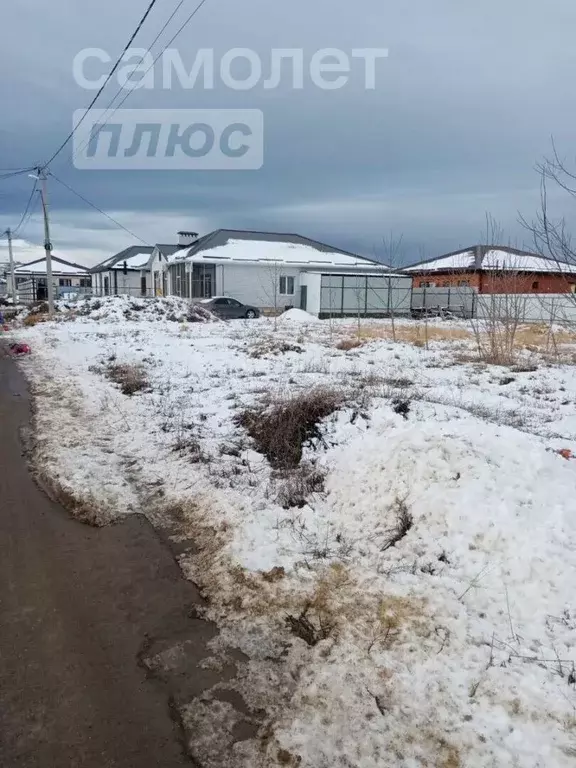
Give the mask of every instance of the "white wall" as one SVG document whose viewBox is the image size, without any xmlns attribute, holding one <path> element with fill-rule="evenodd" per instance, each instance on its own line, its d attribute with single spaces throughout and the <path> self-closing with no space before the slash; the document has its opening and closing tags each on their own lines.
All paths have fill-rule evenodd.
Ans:
<svg viewBox="0 0 576 768">
<path fill-rule="evenodd" d="M 109 291 L 110 295 L 125 293 L 134 296 L 141 296 L 141 275 L 140 271 L 129 271 L 125 275 L 122 269 L 114 270 L 110 270 L 96 273 L 92 275 L 93 285 L 96 292 L 104 295 L 104 284 L 105 278 L 109 278 Z M 150 291 L 151 285 L 151 276 L 148 272 L 146 276 L 147 286 L 147 295 L 151 295 Z M 115 272 L 117 276 L 117 291 L 115 291 Z"/>
<path fill-rule="evenodd" d="M 309 273 L 303 272 L 300 276 L 300 280 L 301 286 L 307 286 L 306 311 L 309 313 L 317 316 L 320 312 L 321 300 L 321 282 L 322 278 L 321 274 L 315 273 Z"/>
<path fill-rule="evenodd" d="M 518 294 L 514 295 L 496 294 L 479 294 L 477 304 L 477 316 L 483 320 L 496 314 L 517 316 L 524 322 L 542 322 L 546 323 L 552 321 L 560 323 L 576 324 L 576 294 Z"/>
<path fill-rule="evenodd" d="M 298 306 L 300 299 L 300 269 L 292 266 L 288 267 L 280 265 L 246 265 L 230 264 L 217 265 L 216 272 L 216 294 L 232 297 L 243 303 L 265 309 L 271 309 L 275 307 L 282 309 L 287 305 Z M 294 295 L 283 295 L 279 293 L 279 276 L 289 276 L 294 278 Z"/>
</svg>

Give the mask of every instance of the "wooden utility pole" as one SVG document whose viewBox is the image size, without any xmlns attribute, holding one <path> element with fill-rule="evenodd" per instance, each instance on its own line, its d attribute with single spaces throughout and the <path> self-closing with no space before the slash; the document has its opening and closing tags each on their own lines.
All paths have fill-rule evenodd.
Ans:
<svg viewBox="0 0 576 768">
<path fill-rule="evenodd" d="M 48 300 L 49 317 L 54 315 L 54 296 L 52 272 L 52 246 L 50 238 L 49 215 L 48 195 L 47 186 L 47 175 L 44 168 L 38 168 L 38 178 L 41 183 L 41 194 L 44 222 L 44 228 L 45 238 L 44 245 L 46 257 L 47 300 Z"/>
<path fill-rule="evenodd" d="M 12 235 L 11 230 L 9 227 L 6 232 L 8 239 L 9 265 L 10 263 L 10 293 L 12 297 L 13 303 L 15 306 L 17 302 L 16 290 L 15 269 L 14 263 L 12 243 Z"/>
</svg>

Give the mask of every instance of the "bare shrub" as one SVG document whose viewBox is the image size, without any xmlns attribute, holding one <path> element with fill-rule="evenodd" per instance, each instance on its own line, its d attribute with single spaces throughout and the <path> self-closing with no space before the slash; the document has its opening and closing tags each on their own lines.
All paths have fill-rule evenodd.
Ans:
<svg viewBox="0 0 576 768">
<path fill-rule="evenodd" d="M 401 389 L 408 388 L 414 385 L 414 383 L 411 379 L 404 377 L 386 377 L 382 379 L 382 382 L 388 385 L 393 388 Z"/>
<path fill-rule="evenodd" d="M 308 619 L 307 614 L 310 608 L 310 604 L 307 604 L 299 616 L 296 617 L 290 614 L 286 616 L 286 622 L 292 633 L 304 641 L 310 646 L 314 646 L 320 641 L 327 638 L 331 634 L 333 627 L 332 623 L 323 621 L 323 616 L 319 615 L 319 625 L 316 626 Z"/>
<path fill-rule="evenodd" d="M 393 410 L 396 414 L 401 415 L 406 421 L 408 418 L 408 414 L 410 411 L 410 401 L 404 398 L 395 398 L 392 402 Z"/>
<path fill-rule="evenodd" d="M 304 564 L 310 567 L 320 561 L 333 559 L 344 560 L 349 557 L 354 548 L 354 542 L 346 537 L 345 533 L 329 521 L 323 527 L 316 530 L 310 530 L 308 525 L 309 521 L 308 516 L 300 512 L 296 513 L 293 508 L 291 514 L 278 523 L 278 528 L 287 529 L 298 546 L 298 550 L 303 559 Z"/>
<path fill-rule="evenodd" d="M 347 338 L 341 340 L 336 346 L 337 349 L 344 351 L 349 351 L 363 346 L 366 342 L 365 340 L 357 338 Z"/>
<path fill-rule="evenodd" d="M 245 428 L 254 441 L 257 451 L 265 455 L 275 469 L 291 469 L 298 466 L 302 458 L 303 446 L 309 441 L 323 439 L 319 427 L 320 422 L 341 407 L 345 399 L 343 393 L 333 389 L 322 387 L 318 387 L 312 390 L 295 394 L 285 399 L 271 398 L 262 407 L 245 409 L 236 418 L 236 423 Z"/>
<path fill-rule="evenodd" d="M 405 499 L 400 498 L 396 498 L 393 506 L 393 510 L 396 515 L 396 525 L 386 533 L 386 542 L 381 546 L 381 551 L 385 551 L 394 546 L 406 536 L 409 530 L 413 527 L 414 521 L 411 513 Z"/>
<path fill-rule="evenodd" d="M 192 435 L 187 435 L 181 431 L 174 445 L 173 450 L 187 457 L 191 463 L 209 463 L 210 457 L 206 454 L 204 452 L 198 439 Z"/>
<path fill-rule="evenodd" d="M 135 364 L 123 363 L 111 363 L 106 367 L 105 372 L 106 377 L 115 384 L 119 385 L 122 393 L 130 396 L 138 392 L 150 390 L 150 386 L 143 366 Z"/>
<path fill-rule="evenodd" d="M 312 464 L 308 463 L 303 463 L 296 468 L 284 473 L 278 487 L 277 501 L 284 509 L 295 508 L 303 508 L 307 503 L 308 498 L 315 493 L 322 493 L 324 489 L 325 474 Z"/>
</svg>

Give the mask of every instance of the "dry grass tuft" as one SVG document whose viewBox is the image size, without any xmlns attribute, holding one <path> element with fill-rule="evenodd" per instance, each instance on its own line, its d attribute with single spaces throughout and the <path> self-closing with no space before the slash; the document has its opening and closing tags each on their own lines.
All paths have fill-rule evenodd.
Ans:
<svg viewBox="0 0 576 768">
<path fill-rule="evenodd" d="M 426 326 L 420 322 L 408 325 L 398 325 L 395 330 L 396 340 L 418 346 L 424 346 L 426 342 L 439 341 L 472 340 L 471 332 L 461 328 Z M 365 340 L 376 339 L 393 340 L 393 333 L 390 326 L 372 326 L 368 325 L 357 330 L 358 337 Z"/>
<path fill-rule="evenodd" d="M 293 470 L 283 472 L 278 486 L 277 501 L 284 509 L 297 508 L 303 508 L 307 503 L 309 497 L 315 493 L 322 493 L 324 490 L 325 474 L 312 464 L 308 463 L 303 463 Z"/>
<path fill-rule="evenodd" d="M 321 433 L 319 429 L 319 423 L 343 405 L 345 398 L 342 392 L 327 387 L 319 387 L 309 391 L 296 394 L 285 399 L 271 398 L 262 407 L 243 410 L 236 419 L 236 423 L 245 428 L 254 441 L 256 450 L 266 456 L 273 467 L 277 469 L 295 469 L 301 461 L 304 444 L 314 439 L 321 440 Z"/>
<path fill-rule="evenodd" d="M 23 325 L 26 327 L 33 327 L 37 324 L 49 321 L 49 316 L 46 314 L 35 313 L 37 314 L 29 314 L 23 321 Z"/>
<path fill-rule="evenodd" d="M 258 342 L 251 347 L 248 356 L 256 360 L 268 355 L 275 355 L 284 354 L 289 352 L 302 353 L 303 349 L 300 345 L 290 343 L 276 339 L 267 339 Z"/>
<path fill-rule="evenodd" d="M 349 351 L 360 347 L 367 343 L 367 339 L 355 338 L 346 338 L 337 343 L 336 348 L 343 351 Z"/>
<path fill-rule="evenodd" d="M 385 551 L 394 546 L 405 537 L 414 524 L 414 520 L 405 499 L 396 498 L 393 508 L 396 518 L 395 526 L 386 533 L 386 540 L 382 546 L 380 551 Z"/>
<path fill-rule="evenodd" d="M 106 377 L 115 384 L 119 385 L 122 393 L 131 396 L 136 393 L 150 390 L 150 386 L 143 366 L 135 364 L 121 363 L 111 363 L 106 367 L 105 372 Z"/>
</svg>

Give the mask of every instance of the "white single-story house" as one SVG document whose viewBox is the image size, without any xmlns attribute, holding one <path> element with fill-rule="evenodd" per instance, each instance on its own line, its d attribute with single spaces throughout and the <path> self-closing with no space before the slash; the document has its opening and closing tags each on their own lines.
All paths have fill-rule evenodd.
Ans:
<svg viewBox="0 0 576 768">
<path fill-rule="evenodd" d="M 321 316 L 332 314 L 351 315 L 360 311 L 364 314 L 384 314 L 390 310 L 390 291 L 402 288 L 403 294 L 402 306 L 409 312 L 411 280 L 409 276 L 393 274 L 386 265 L 296 234 L 219 229 L 203 237 L 185 232 L 195 240 L 166 258 L 163 264 L 166 293 L 194 300 L 215 296 L 232 297 L 245 304 L 255 306 L 266 312 L 277 312 L 295 306 Z M 396 304 L 398 299 L 393 296 L 392 302 Z"/>
<path fill-rule="evenodd" d="M 91 291 L 91 276 L 88 268 L 66 260 L 52 253 L 51 259 L 52 275 L 52 281 L 54 288 L 54 296 L 63 298 L 70 294 L 77 295 Z M 47 274 L 46 257 L 28 263 L 17 266 L 14 271 L 17 293 L 20 301 L 25 302 L 43 301 L 47 299 Z"/>
<path fill-rule="evenodd" d="M 159 296 L 165 294 L 165 289 L 163 265 L 168 257 L 181 248 L 182 244 L 157 244 L 153 246 L 131 246 L 100 263 L 91 269 L 94 280 L 94 292 L 99 295 L 119 295 L 124 294 L 142 296 Z M 151 269 L 155 265 L 154 273 Z"/>
<path fill-rule="evenodd" d="M 118 295 L 123 294 L 149 296 L 150 284 L 148 266 L 154 246 L 130 246 L 102 262 L 91 269 L 94 293 L 98 295 Z"/>
</svg>

